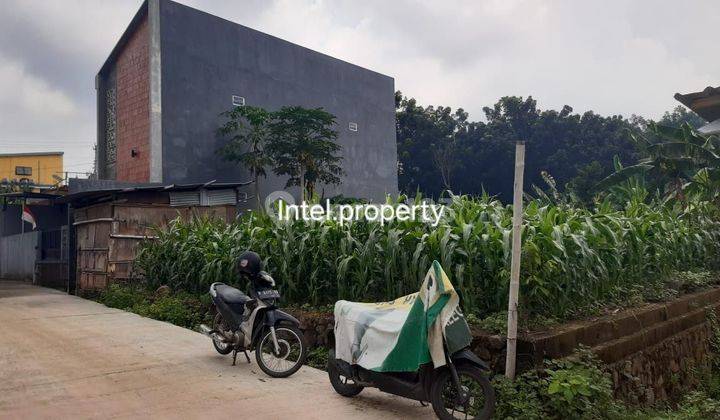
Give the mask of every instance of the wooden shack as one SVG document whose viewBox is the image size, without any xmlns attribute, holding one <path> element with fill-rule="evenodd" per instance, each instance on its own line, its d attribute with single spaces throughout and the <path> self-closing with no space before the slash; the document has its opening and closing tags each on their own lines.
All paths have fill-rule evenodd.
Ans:
<svg viewBox="0 0 720 420">
<path fill-rule="evenodd" d="M 238 189 L 248 183 L 208 183 L 184 185 L 152 186 L 83 192 L 69 195 L 65 198 L 72 206 L 75 249 L 76 292 L 81 293 L 89 291 L 102 290 L 115 281 L 126 281 L 136 275 L 133 271 L 133 263 L 139 243 L 144 240 L 153 240 L 155 232 L 153 228 L 166 226 L 170 221 L 179 217 L 185 219 L 195 216 L 209 216 L 229 222 L 234 220 L 238 212 L 238 204 L 242 195 Z"/>
</svg>

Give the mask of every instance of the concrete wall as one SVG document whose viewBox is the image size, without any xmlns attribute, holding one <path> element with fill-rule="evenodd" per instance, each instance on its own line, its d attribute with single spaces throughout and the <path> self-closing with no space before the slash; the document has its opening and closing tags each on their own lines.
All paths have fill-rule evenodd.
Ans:
<svg viewBox="0 0 720 420">
<path fill-rule="evenodd" d="M 397 166 L 395 134 L 394 83 L 392 78 L 333 58 L 248 28 L 167 0 L 160 0 L 160 15 L 162 110 L 162 155 L 163 183 L 199 182 L 215 179 L 219 181 L 240 181 L 249 179 L 246 171 L 219 158 L 215 151 L 225 143 L 215 132 L 223 124 L 219 114 L 232 108 L 232 94 L 244 97 L 247 105 L 276 109 L 287 104 L 323 108 L 337 116 L 337 128 L 347 174 L 340 189 L 325 188 L 326 197 L 340 192 L 347 196 L 361 197 L 382 200 L 385 193 L 397 193 Z M 272 176 L 260 181 L 263 194 L 282 188 L 287 180 Z M 358 132 L 349 131 L 349 122 L 358 123 Z"/>
<path fill-rule="evenodd" d="M 518 338 L 518 368 L 524 370 L 540 363 L 547 358 L 560 358 L 570 355 L 580 344 L 589 347 L 605 365 L 605 370 L 612 375 L 616 397 L 632 402 L 647 404 L 671 398 L 681 389 L 697 384 L 698 373 L 707 367 L 711 353 L 709 342 L 713 334 L 708 315 L 712 310 L 720 316 L 720 285 L 714 288 L 682 296 L 664 303 L 648 304 L 590 320 L 574 321 L 547 330 L 521 334 Z M 503 336 L 490 334 L 474 329 L 473 351 L 481 358 L 490 362 L 491 366 L 498 372 L 504 371 L 505 351 L 506 340 Z"/>
<path fill-rule="evenodd" d="M 23 234 L 0 237 L 0 278 L 29 280 L 33 280 L 37 253 L 37 249 L 41 232 L 35 231 Z"/>
</svg>

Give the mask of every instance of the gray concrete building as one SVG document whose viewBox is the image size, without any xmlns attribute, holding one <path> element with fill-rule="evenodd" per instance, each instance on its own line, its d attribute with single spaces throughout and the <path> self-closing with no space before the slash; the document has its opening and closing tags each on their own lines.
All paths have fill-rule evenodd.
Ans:
<svg viewBox="0 0 720 420">
<path fill-rule="evenodd" d="M 397 157 L 395 136 L 394 83 L 392 78 L 168 0 L 146 0 L 96 76 L 98 129 L 97 154 L 99 178 L 127 182 L 186 183 L 211 181 L 226 182 L 246 181 L 250 176 L 245 169 L 224 160 L 215 153 L 227 141 L 216 133 L 224 120 L 219 114 L 237 105 L 259 106 L 271 110 L 284 106 L 321 107 L 335 115 L 346 175 L 339 187 L 321 186 L 317 189 L 328 197 L 338 194 L 380 201 L 388 193 L 397 193 Z M 261 196 L 282 188 L 287 179 L 269 175 L 267 179 L 261 179 Z"/>
</svg>

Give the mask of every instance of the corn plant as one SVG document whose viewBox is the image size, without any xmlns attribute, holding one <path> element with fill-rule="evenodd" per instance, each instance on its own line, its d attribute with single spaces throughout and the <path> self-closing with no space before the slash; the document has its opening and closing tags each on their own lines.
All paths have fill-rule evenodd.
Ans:
<svg viewBox="0 0 720 420">
<path fill-rule="evenodd" d="M 506 309 L 509 278 L 512 208 L 489 197 L 453 196 L 439 225 L 434 228 L 420 221 L 394 221 L 383 225 L 365 221 L 343 224 L 333 221 L 280 221 L 263 214 L 249 214 L 230 224 L 208 219 L 174 220 L 166 229 L 157 231 L 158 238 L 141 244 L 136 264 L 151 287 L 166 284 L 177 289 L 203 294 L 214 280 L 241 286 L 235 273 L 235 260 L 243 250 L 252 249 L 264 258 L 267 270 L 274 276 L 287 303 L 322 305 L 341 299 L 364 301 L 388 300 L 417 290 L 432 259 L 440 261 L 460 294 L 465 311 L 482 317 Z M 659 281 L 675 270 L 714 269 L 720 256 L 720 220 L 718 209 L 710 202 L 696 202 L 681 206 L 630 200 L 623 208 L 600 202 L 594 210 L 532 200 L 525 207 L 523 231 L 521 281 L 521 307 L 527 312 L 562 318 L 577 310 L 621 298 L 629 290 L 658 287 Z"/>
</svg>

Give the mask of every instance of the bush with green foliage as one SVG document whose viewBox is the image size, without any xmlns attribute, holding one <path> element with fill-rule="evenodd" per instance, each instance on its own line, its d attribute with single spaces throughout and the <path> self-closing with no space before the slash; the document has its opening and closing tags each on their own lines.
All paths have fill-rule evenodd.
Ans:
<svg viewBox="0 0 720 420">
<path fill-rule="evenodd" d="M 620 415 L 619 403 L 613 399 L 612 383 L 609 375 L 600 368 L 600 363 L 588 349 L 582 348 L 571 357 L 564 359 L 546 361 L 542 368 L 523 373 L 513 381 L 501 376 L 493 377 L 493 385 L 497 394 L 496 418 L 505 419 L 593 419 L 616 418 Z"/>
<path fill-rule="evenodd" d="M 146 301 L 148 293 L 144 288 L 137 285 L 118 283 L 113 283 L 100 293 L 98 300 L 102 303 L 109 307 L 126 310 L 130 310 L 137 305 L 141 305 Z"/>
<path fill-rule="evenodd" d="M 306 360 L 306 364 L 312 367 L 319 369 L 325 370 L 327 366 L 328 356 L 328 349 L 324 347 L 316 347 L 308 352 L 308 355 Z"/>
<path fill-rule="evenodd" d="M 204 320 L 206 311 L 199 299 L 181 294 L 172 296 L 165 296 L 155 299 L 150 302 L 137 305 L 132 308 L 132 311 L 140 315 L 188 328 L 194 328 Z"/>
<path fill-rule="evenodd" d="M 111 285 L 99 295 L 98 301 L 110 307 L 131 311 L 140 315 L 188 328 L 194 328 L 202 322 L 208 321 L 208 311 L 210 307 L 209 299 L 206 294 L 200 295 L 193 295 L 183 291 L 166 294 L 157 294 L 142 284 L 130 284 L 116 283 Z"/>
<path fill-rule="evenodd" d="M 513 381 L 501 375 L 495 376 L 491 382 L 496 394 L 496 406 L 494 417 L 499 419 L 514 420 L 538 420 L 546 418 L 541 400 L 538 393 L 539 383 L 539 379 L 536 372 L 528 372 L 518 377 Z"/>
</svg>

